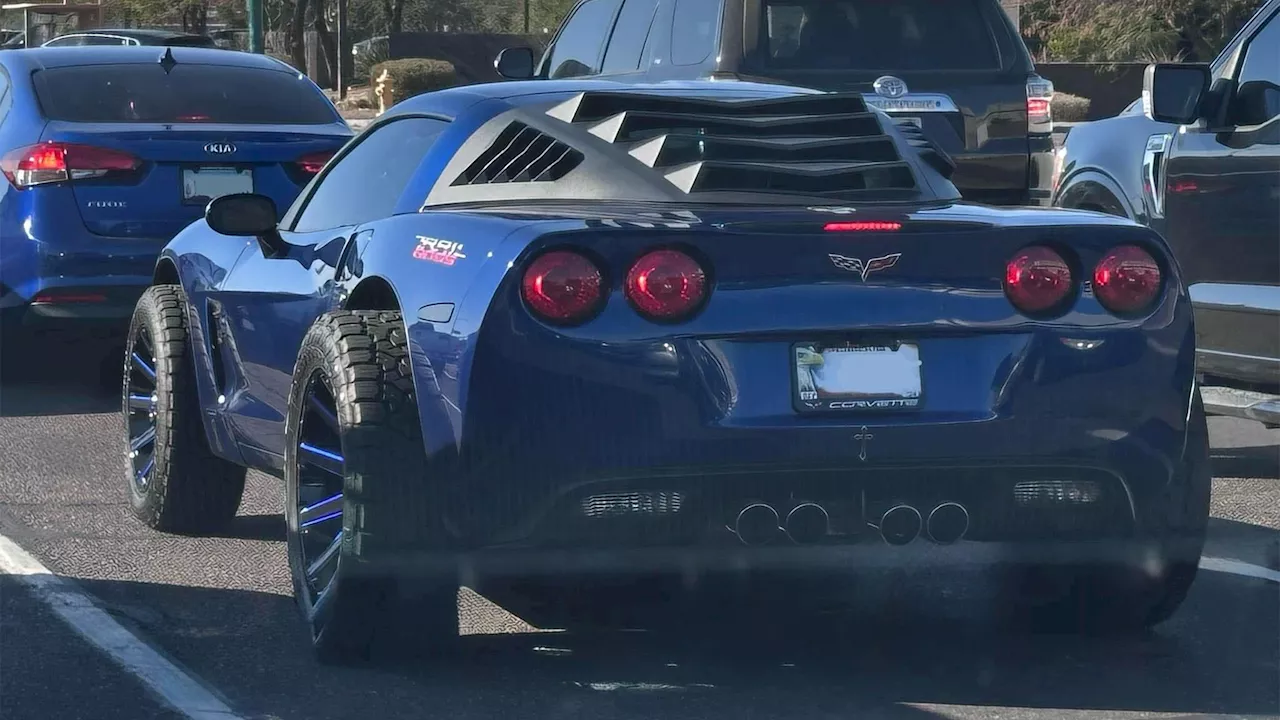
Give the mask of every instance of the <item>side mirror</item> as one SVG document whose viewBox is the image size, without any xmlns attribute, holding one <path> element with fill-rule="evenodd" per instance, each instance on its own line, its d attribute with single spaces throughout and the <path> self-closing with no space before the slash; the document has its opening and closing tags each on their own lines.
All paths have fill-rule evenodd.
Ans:
<svg viewBox="0 0 1280 720">
<path fill-rule="evenodd" d="M 266 258 L 284 253 L 286 246 L 277 229 L 278 221 L 276 205 L 270 197 L 257 194 L 241 193 L 221 196 L 211 201 L 206 208 L 205 219 L 210 228 L 220 234 L 235 237 L 256 237 Z"/>
<path fill-rule="evenodd" d="M 1209 89 L 1211 81 L 1211 72 L 1209 64 L 1154 64 L 1147 67 L 1144 74 L 1143 89 L 1143 108 L 1147 117 L 1156 121 L 1181 125 L 1193 123 L 1201 117 L 1201 104 Z"/>
<path fill-rule="evenodd" d="M 501 77 L 514 80 L 526 80 L 534 78 L 536 61 L 533 50 L 527 47 L 504 48 L 496 57 L 494 63 L 494 68 Z"/>
</svg>

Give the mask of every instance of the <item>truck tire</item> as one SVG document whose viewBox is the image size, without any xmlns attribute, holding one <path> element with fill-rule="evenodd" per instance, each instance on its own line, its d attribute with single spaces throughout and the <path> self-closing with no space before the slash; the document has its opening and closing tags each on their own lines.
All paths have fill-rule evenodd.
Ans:
<svg viewBox="0 0 1280 720">
<path fill-rule="evenodd" d="M 236 515 L 244 490 L 246 469 L 219 457 L 210 450 L 203 422 L 188 338 L 186 302 L 180 286 L 162 285 L 149 288 L 141 297 L 132 316 L 124 356 L 122 401 L 124 418 L 125 478 L 133 514 L 153 529 L 174 533 L 203 534 L 223 529 Z"/>
<path fill-rule="evenodd" d="M 407 578 L 373 573 L 360 566 L 373 555 L 390 556 L 420 548 L 430 534 L 430 465 L 424 447 L 404 325 L 398 312 L 352 311 L 325 314 L 313 325 L 302 342 L 291 391 L 286 429 L 285 504 L 288 552 L 296 599 L 310 629 L 313 649 L 322 662 L 366 661 L 409 640 L 418 648 L 440 649 L 458 636 L 457 575 Z"/>
</svg>

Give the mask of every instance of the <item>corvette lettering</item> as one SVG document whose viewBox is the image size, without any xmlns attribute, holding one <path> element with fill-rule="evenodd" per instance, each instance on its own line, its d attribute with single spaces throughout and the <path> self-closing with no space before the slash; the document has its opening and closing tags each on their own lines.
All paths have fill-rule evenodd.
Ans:
<svg viewBox="0 0 1280 720">
<path fill-rule="evenodd" d="M 418 244 L 414 249 L 413 258 L 451 266 L 455 264 L 457 260 L 465 259 L 466 255 L 462 252 L 463 244 L 451 241 L 437 239 L 425 236 L 417 236 Z"/>
</svg>

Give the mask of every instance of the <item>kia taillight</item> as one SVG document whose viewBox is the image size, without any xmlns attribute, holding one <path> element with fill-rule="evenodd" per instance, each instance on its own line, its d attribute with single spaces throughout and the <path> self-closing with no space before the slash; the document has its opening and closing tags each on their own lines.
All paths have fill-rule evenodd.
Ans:
<svg viewBox="0 0 1280 720">
<path fill-rule="evenodd" d="M 1028 121 L 1028 130 L 1032 133 L 1052 133 L 1053 127 L 1052 111 L 1051 107 L 1054 94 L 1054 86 L 1051 82 L 1038 76 L 1031 76 L 1026 83 L 1026 106 Z"/>
<path fill-rule="evenodd" d="M 1004 282 L 1004 290 L 1011 303 L 1021 312 L 1031 315 L 1040 315 L 1050 313 L 1062 308 L 1074 292 L 1075 284 L 1071 267 L 1061 254 L 1051 248 L 1043 246 L 1031 246 L 1022 249 L 1007 263 Z"/>
<path fill-rule="evenodd" d="M 141 166 L 141 161 L 129 154 L 121 151 L 85 145 L 50 141 L 17 149 L 0 157 L 0 170 L 14 187 L 20 190 L 39 185 L 74 180 L 103 178 L 119 173 L 133 172 Z"/>
<path fill-rule="evenodd" d="M 706 272 L 696 260 L 684 252 L 672 249 L 660 249 L 645 254 L 636 261 L 626 275 L 625 293 L 632 306 L 642 315 L 650 319 L 669 322 L 686 318 L 698 310 L 705 300 L 707 284 Z"/>
<path fill-rule="evenodd" d="M 305 175 L 313 176 L 319 173 L 335 153 L 332 151 L 322 151 L 320 152 L 310 153 L 299 158 L 295 161 L 298 167 Z"/>
<path fill-rule="evenodd" d="M 598 266 L 586 256 L 573 251 L 557 250 L 543 254 L 530 263 L 523 276 L 521 286 L 523 299 L 532 312 L 542 319 L 553 324 L 570 325 L 581 323 L 594 316 L 604 302 L 604 277 Z"/>
<path fill-rule="evenodd" d="M 1148 311 L 1159 294 L 1163 281 L 1161 269 L 1152 255 L 1140 247 L 1133 245 L 1122 245 L 1111 250 L 1095 267 L 1092 284 L 1094 295 L 1107 310 L 1118 315 L 1132 315 Z"/>
</svg>

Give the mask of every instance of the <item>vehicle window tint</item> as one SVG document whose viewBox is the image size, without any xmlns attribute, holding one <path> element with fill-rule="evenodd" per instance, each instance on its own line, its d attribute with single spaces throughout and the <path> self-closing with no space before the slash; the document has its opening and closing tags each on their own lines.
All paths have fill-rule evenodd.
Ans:
<svg viewBox="0 0 1280 720">
<path fill-rule="evenodd" d="M 160 63 L 89 65 L 41 70 L 34 75 L 36 94 L 46 117 L 52 120 L 111 123 L 189 123 L 196 122 L 250 124 L 328 124 L 341 120 L 333 104 L 308 80 L 299 74 L 280 70 L 212 65 L 176 65 L 167 73 Z"/>
<path fill-rule="evenodd" d="M 712 54 L 721 16 L 721 6 L 719 0 L 677 0 L 673 12 L 673 21 L 671 43 L 671 64 L 679 66 L 696 65 L 706 60 Z"/>
<path fill-rule="evenodd" d="M 767 0 L 762 4 L 763 66 L 776 69 L 815 70 L 870 70 L 887 72 L 910 70 L 979 70 L 1000 68 L 1000 56 L 989 19 L 978 0 L 894 0 Z"/>
<path fill-rule="evenodd" d="M 100 36 L 90 35 L 81 37 L 82 41 L 80 44 L 86 46 L 121 46 L 133 44 L 128 38 L 112 36 Z"/>
<path fill-rule="evenodd" d="M 427 118 L 407 118 L 391 122 L 370 133 L 330 168 L 307 200 L 293 228 L 296 232 L 307 232 L 354 225 L 389 216 L 427 151 L 448 124 L 444 121 Z"/>
<path fill-rule="evenodd" d="M 1238 76 L 1237 95 L 1234 106 L 1233 121 L 1240 126 L 1258 125 L 1280 116 L 1280 19 L 1280 15 L 1274 15 L 1248 43 Z"/>
<path fill-rule="evenodd" d="M 53 39 L 44 44 L 44 46 L 51 47 L 57 47 L 80 46 L 84 44 L 84 38 L 80 36 L 70 36 L 68 37 L 62 37 Z"/>
<path fill-rule="evenodd" d="M 180 47 L 196 47 L 215 48 L 219 47 L 212 38 L 203 36 L 182 36 L 165 40 L 163 44 L 167 46 Z"/>
<path fill-rule="evenodd" d="M 625 0 L 613 30 L 603 61 L 601 72 L 607 73 L 630 72 L 639 68 L 651 23 L 658 5 L 657 0 Z"/>
<path fill-rule="evenodd" d="M 598 74 L 601 51 L 611 27 L 620 0 L 587 0 L 573 14 L 556 40 L 550 56 L 549 77 L 553 79 Z"/>
<path fill-rule="evenodd" d="M 9 111 L 11 104 L 11 100 L 9 96 L 10 85 L 8 77 L 4 71 L 0 69 L 0 126 L 3 122 Z"/>
</svg>

